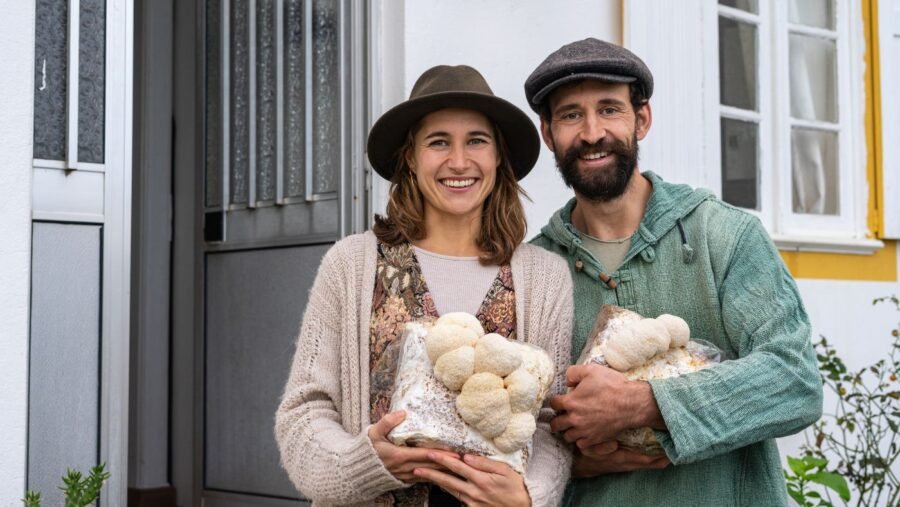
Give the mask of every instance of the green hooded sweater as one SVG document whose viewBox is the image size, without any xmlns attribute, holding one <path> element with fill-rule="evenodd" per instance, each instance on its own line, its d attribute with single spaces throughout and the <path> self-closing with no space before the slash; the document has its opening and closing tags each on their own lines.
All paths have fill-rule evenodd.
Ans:
<svg viewBox="0 0 900 507">
<path fill-rule="evenodd" d="M 568 501 L 578 506 L 787 506 L 787 495 L 775 438 L 796 433 L 821 417 L 822 387 L 810 341 L 810 324 L 795 284 L 764 228 L 756 217 L 720 201 L 708 191 L 667 183 L 650 171 L 645 173 L 653 188 L 645 213 L 621 268 L 609 275 L 619 283 L 613 290 L 598 278 L 604 268 L 584 247 L 571 221 L 574 199 L 556 213 L 532 242 L 566 258 L 574 280 L 573 360 L 579 356 L 602 304 L 614 304 L 653 318 L 667 312 L 687 320 L 693 337 L 711 342 L 722 350 L 726 360 L 710 369 L 674 378 L 649 382 L 669 431 L 655 433 L 673 464 L 661 470 L 645 470 L 572 481 Z"/>
</svg>

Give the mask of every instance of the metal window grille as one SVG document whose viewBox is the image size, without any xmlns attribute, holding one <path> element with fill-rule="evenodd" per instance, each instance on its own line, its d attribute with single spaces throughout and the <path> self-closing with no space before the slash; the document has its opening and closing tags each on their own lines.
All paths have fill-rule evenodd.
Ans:
<svg viewBox="0 0 900 507">
<path fill-rule="evenodd" d="M 247 209 L 337 199 L 343 174 L 349 161 L 346 125 L 350 116 L 348 94 L 349 78 L 350 0 L 206 0 L 206 105 L 205 207 L 207 212 Z"/>
</svg>

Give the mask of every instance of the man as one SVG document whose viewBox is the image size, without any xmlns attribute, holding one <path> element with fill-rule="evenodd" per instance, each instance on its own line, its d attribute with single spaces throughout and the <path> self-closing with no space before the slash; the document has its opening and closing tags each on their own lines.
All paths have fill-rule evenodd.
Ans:
<svg viewBox="0 0 900 507">
<path fill-rule="evenodd" d="M 775 438 L 797 432 L 821 417 L 822 390 L 809 337 L 809 322 L 794 282 L 758 219 L 717 199 L 710 192 L 664 182 L 658 175 L 638 169 L 638 143 L 651 129 L 652 74 L 643 62 L 628 50 L 593 38 L 562 46 L 537 67 L 524 84 L 528 103 L 540 114 L 542 138 L 555 155 L 560 172 L 576 196 L 553 216 L 533 242 L 568 259 L 574 282 L 575 320 L 572 357 L 579 356 L 601 305 L 614 304 L 653 318 L 667 312 L 687 320 L 693 336 L 716 344 L 729 360 L 703 371 L 670 379 L 633 383 L 614 370 L 597 365 L 569 367 L 567 377 L 572 392 L 550 400 L 558 414 L 551 427 L 576 446 L 571 497 L 575 505 L 716 505 L 787 506 L 787 497 Z M 617 446 L 615 438 L 623 429 L 653 427 L 666 455 L 648 456 Z"/>
</svg>

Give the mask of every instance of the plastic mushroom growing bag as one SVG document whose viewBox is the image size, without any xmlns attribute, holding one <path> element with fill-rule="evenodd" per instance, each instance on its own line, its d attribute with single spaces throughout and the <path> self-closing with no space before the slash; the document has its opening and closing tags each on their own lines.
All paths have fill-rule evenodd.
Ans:
<svg viewBox="0 0 900 507">
<path fill-rule="evenodd" d="M 621 372 L 630 380 L 647 380 L 668 378 L 702 370 L 722 361 L 721 351 L 713 345 L 701 340 L 691 339 L 689 326 L 684 320 L 676 316 L 665 314 L 655 318 L 645 318 L 635 312 L 613 305 L 603 305 L 577 364 L 598 364 L 609 367 Z M 617 438 L 621 445 L 653 456 L 664 452 L 651 428 L 639 428 L 624 431 Z"/>
<path fill-rule="evenodd" d="M 444 315 L 433 324 L 412 322 L 406 325 L 402 338 L 400 356 L 391 402 L 390 411 L 405 410 L 406 418 L 388 434 L 388 438 L 396 445 L 446 449 L 461 453 L 476 454 L 509 464 L 517 472 L 524 474 L 539 410 L 550 389 L 555 372 L 553 363 L 545 352 L 536 346 L 507 339 L 497 334 L 485 334 L 478 320 L 469 313 L 459 312 Z"/>
</svg>

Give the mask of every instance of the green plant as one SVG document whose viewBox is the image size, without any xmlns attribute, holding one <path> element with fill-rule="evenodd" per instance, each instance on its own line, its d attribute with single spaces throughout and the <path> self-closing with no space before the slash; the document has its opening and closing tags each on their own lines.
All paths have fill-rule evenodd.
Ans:
<svg viewBox="0 0 900 507">
<path fill-rule="evenodd" d="M 90 473 L 85 477 L 80 471 L 69 469 L 62 479 L 63 485 L 60 489 L 64 491 L 65 501 L 65 507 L 85 507 L 94 503 L 97 499 L 104 483 L 109 479 L 110 473 L 105 470 L 105 464 L 101 464 L 91 468 Z M 22 500 L 26 507 L 41 507 L 41 494 L 31 491 L 27 491 L 24 499 Z"/>
<path fill-rule="evenodd" d="M 850 492 L 848 484 L 842 475 L 827 470 L 828 461 L 808 454 L 801 458 L 787 457 L 790 470 L 784 472 L 789 495 L 802 507 L 833 507 L 827 491 L 825 497 L 818 491 L 810 487 L 815 484 L 834 491 L 845 502 L 850 501 Z"/>
<path fill-rule="evenodd" d="M 818 360 L 824 386 L 837 396 L 835 411 L 823 413 L 823 418 L 805 432 L 806 443 L 801 448 L 803 456 L 800 460 L 788 458 L 792 474 L 786 473 L 789 492 L 800 505 L 830 505 L 831 499 L 828 489 L 838 491 L 831 485 L 807 478 L 801 483 L 794 465 L 799 461 L 810 466 L 801 472 L 838 474 L 852 485 L 857 506 L 900 505 L 900 479 L 892 469 L 900 456 L 900 441 L 897 434 L 900 429 L 900 386 L 897 381 L 900 374 L 900 325 L 890 332 L 892 338 L 888 356 L 865 368 L 850 372 L 831 344 L 823 336 L 815 345 Z M 826 486 L 821 504 L 803 503 L 816 500 L 805 488 L 811 482 Z M 900 311 L 900 299 L 893 296 L 874 300 L 872 304 L 891 303 Z M 825 469 L 829 463 L 837 463 L 830 472 Z M 850 496 L 839 495 L 846 504 Z"/>
<path fill-rule="evenodd" d="M 41 494 L 31 491 L 27 491 L 24 499 L 22 500 L 26 507 L 40 507 L 41 503 Z"/>
</svg>

